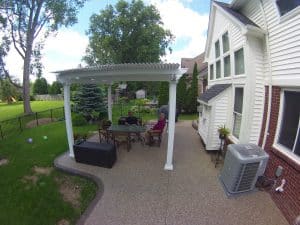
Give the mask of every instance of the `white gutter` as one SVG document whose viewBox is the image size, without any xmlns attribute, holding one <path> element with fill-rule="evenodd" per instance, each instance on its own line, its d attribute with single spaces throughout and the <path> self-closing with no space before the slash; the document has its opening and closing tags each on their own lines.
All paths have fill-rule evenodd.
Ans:
<svg viewBox="0 0 300 225">
<path fill-rule="evenodd" d="M 265 148 L 267 136 L 269 135 L 269 131 L 270 119 L 271 112 L 272 94 L 272 70 L 271 55 L 269 45 L 269 31 L 267 22 L 264 8 L 262 0 L 260 0 L 260 6 L 263 13 L 265 28 L 267 33 L 266 33 L 265 37 L 266 43 L 266 47 L 268 58 L 269 76 L 269 82 L 268 87 L 269 85 L 268 92 L 268 105 L 266 123 L 263 139 L 262 146 L 263 150 Z"/>
</svg>

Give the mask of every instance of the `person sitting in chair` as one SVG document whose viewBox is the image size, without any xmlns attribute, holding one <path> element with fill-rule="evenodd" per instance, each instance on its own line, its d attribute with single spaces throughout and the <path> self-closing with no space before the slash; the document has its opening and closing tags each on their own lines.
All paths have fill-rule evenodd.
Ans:
<svg viewBox="0 0 300 225">
<path fill-rule="evenodd" d="M 151 138 L 156 134 L 160 134 L 162 133 L 165 126 L 166 122 L 165 114 L 164 113 L 160 113 L 159 119 L 158 121 L 151 129 L 146 132 L 145 137 L 145 143 L 147 144 L 151 144 Z"/>
<path fill-rule="evenodd" d="M 128 116 L 126 118 L 125 124 L 128 125 L 135 125 L 133 124 L 138 125 L 138 121 L 137 117 L 134 116 L 132 111 L 128 111 Z"/>
</svg>

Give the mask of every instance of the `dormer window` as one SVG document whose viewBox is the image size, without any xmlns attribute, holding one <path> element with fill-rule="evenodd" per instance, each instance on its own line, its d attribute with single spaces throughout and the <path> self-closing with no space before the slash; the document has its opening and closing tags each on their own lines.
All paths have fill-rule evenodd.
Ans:
<svg viewBox="0 0 300 225">
<path fill-rule="evenodd" d="M 215 56 L 217 59 L 220 55 L 220 46 L 219 39 L 216 43 L 215 41 Z"/>
<path fill-rule="evenodd" d="M 229 43 L 228 32 L 226 32 L 226 33 L 222 35 L 222 39 L 223 49 L 223 53 L 225 53 L 229 51 Z"/>
<path fill-rule="evenodd" d="M 285 15 L 285 14 L 299 6 L 300 6 L 300 0 L 276 0 L 277 5 L 281 16 Z"/>
</svg>

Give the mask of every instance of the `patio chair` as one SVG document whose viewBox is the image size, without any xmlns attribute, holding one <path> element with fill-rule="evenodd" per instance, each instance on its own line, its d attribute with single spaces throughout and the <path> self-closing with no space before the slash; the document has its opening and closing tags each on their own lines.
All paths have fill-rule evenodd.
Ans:
<svg viewBox="0 0 300 225">
<path fill-rule="evenodd" d="M 148 132 L 149 134 L 149 146 L 154 146 L 156 143 L 158 147 L 160 147 L 162 138 L 163 130 L 152 130 Z"/>
<path fill-rule="evenodd" d="M 129 134 L 128 133 L 120 132 L 115 132 L 115 130 L 112 134 L 112 138 L 113 142 L 116 147 L 117 148 L 123 144 L 126 144 L 127 151 L 129 152 L 129 151 L 131 147 L 131 140 L 130 140 L 131 138 Z"/>
</svg>

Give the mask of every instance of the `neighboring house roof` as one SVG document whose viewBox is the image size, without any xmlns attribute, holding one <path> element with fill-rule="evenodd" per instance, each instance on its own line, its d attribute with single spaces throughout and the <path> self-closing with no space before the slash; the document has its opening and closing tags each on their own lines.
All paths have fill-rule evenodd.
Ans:
<svg viewBox="0 0 300 225">
<path fill-rule="evenodd" d="M 245 25 L 250 25 L 258 27 L 260 27 L 256 24 L 251 20 L 247 17 L 240 13 L 232 9 L 230 4 L 222 3 L 224 2 L 219 2 L 215 1 L 215 3 L 221 7 L 227 12 L 233 16 L 238 20 Z"/>
<path fill-rule="evenodd" d="M 221 93 L 226 89 L 232 85 L 230 84 L 216 84 L 212 86 L 202 94 L 200 96 L 198 99 L 200 101 L 208 103 L 210 100 L 217 96 Z"/>
<path fill-rule="evenodd" d="M 199 77 L 203 78 L 201 77 L 207 77 L 208 75 L 208 64 L 207 63 L 203 63 L 203 67 L 201 69 L 199 73 Z"/>
<path fill-rule="evenodd" d="M 204 53 L 201 53 L 201 54 L 193 58 L 181 58 L 181 67 L 184 68 L 188 68 L 188 72 L 187 70 L 186 74 L 192 75 L 195 62 L 197 63 L 197 69 L 199 73 L 206 67 L 207 67 L 207 63 L 204 63 Z"/>
</svg>

